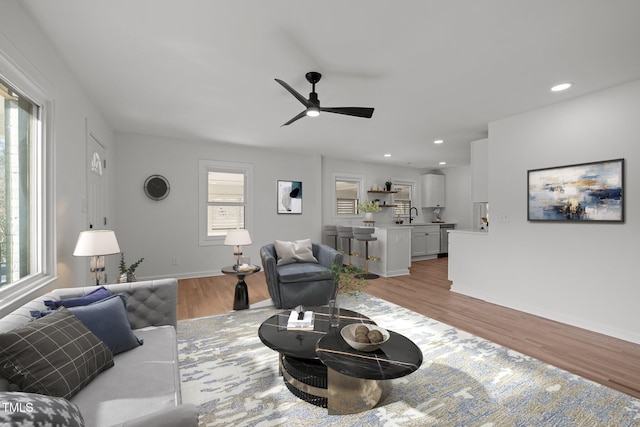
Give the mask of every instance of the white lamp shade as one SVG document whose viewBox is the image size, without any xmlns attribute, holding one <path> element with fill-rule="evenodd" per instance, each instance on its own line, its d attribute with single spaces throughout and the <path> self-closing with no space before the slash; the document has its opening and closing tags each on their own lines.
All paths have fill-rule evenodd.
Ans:
<svg viewBox="0 0 640 427">
<path fill-rule="evenodd" d="M 237 246 L 248 245 L 252 243 L 250 235 L 247 229 L 238 229 L 236 230 L 232 230 L 228 231 L 223 245 Z"/>
<path fill-rule="evenodd" d="M 97 256 L 115 254 L 120 252 L 120 250 L 114 231 L 110 230 L 89 230 L 80 232 L 73 255 L 76 256 Z"/>
</svg>

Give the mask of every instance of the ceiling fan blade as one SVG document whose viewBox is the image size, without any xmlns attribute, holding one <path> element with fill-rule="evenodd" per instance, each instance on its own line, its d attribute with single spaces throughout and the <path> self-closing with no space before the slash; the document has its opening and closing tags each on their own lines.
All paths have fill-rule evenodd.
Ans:
<svg viewBox="0 0 640 427">
<path fill-rule="evenodd" d="M 285 82 L 279 79 L 275 79 L 275 81 L 276 81 L 280 84 L 288 91 L 306 107 L 308 107 L 311 105 L 309 101 L 307 99 Z"/>
<path fill-rule="evenodd" d="M 346 115 L 367 118 L 371 118 L 374 112 L 374 108 L 362 107 L 321 107 L 320 111 L 333 113 Z"/>
<path fill-rule="evenodd" d="M 307 110 L 303 111 L 287 122 L 280 126 L 286 126 L 306 116 L 306 111 Z"/>
</svg>

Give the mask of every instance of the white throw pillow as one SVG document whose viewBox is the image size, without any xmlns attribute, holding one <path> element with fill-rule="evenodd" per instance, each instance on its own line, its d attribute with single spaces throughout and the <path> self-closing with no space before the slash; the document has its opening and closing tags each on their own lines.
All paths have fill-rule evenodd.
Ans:
<svg viewBox="0 0 640 427">
<path fill-rule="evenodd" d="M 313 256 L 311 239 L 304 239 L 291 242 L 287 241 L 282 241 L 276 240 L 274 244 L 278 260 L 276 265 L 284 265 L 296 262 L 318 263 L 318 260 Z"/>
</svg>

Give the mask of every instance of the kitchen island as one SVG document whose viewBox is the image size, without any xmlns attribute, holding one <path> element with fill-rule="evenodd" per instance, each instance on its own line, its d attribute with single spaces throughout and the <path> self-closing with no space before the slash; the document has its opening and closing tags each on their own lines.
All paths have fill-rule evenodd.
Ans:
<svg viewBox="0 0 640 427">
<path fill-rule="evenodd" d="M 384 277 L 390 277 L 410 274 L 409 268 L 411 265 L 411 228 L 400 225 L 380 225 L 375 227 L 374 235 L 378 240 L 369 242 L 369 252 L 370 256 L 380 257 L 380 261 L 369 261 L 369 271 Z M 351 256 L 352 264 L 364 269 L 364 259 L 365 247 L 364 242 L 360 242 L 354 239 L 352 245 L 352 251 L 361 254 L 359 257 Z"/>
</svg>

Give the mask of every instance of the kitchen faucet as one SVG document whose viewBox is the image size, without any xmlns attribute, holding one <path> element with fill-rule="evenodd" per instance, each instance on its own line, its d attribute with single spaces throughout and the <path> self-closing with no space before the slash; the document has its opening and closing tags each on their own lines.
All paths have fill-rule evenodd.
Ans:
<svg viewBox="0 0 640 427">
<path fill-rule="evenodd" d="M 409 223 L 411 224 L 414 218 L 411 215 L 412 212 L 415 208 L 416 212 L 416 218 L 419 215 L 418 210 L 416 207 L 412 207 L 410 208 L 409 217 Z"/>
</svg>

